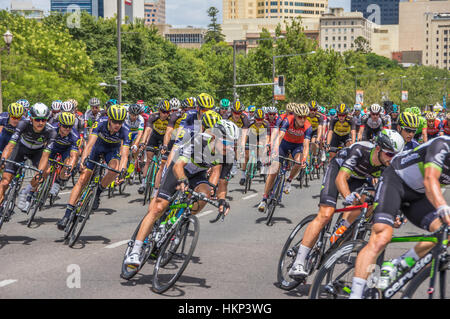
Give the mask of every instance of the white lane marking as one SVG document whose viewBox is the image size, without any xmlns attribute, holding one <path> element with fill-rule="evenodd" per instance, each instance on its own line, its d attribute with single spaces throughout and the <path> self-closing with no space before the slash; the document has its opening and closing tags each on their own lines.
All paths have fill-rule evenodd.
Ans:
<svg viewBox="0 0 450 319">
<path fill-rule="evenodd" d="M 254 195 L 249 195 L 242 198 L 244 200 L 245 200 L 258 196 L 258 194 L 252 194 Z"/>
<path fill-rule="evenodd" d="M 0 281 L 0 288 L 3 287 L 4 287 L 13 283 L 17 282 L 17 280 L 3 280 L 5 281 Z"/>
<path fill-rule="evenodd" d="M 123 245 L 128 243 L 130 241 L 128 240 L 122 240 L 124 241 L 117 242 L 109 245 L 104 248 L 106 248 L 111 249 L 116 248 Z"/>
</svg>

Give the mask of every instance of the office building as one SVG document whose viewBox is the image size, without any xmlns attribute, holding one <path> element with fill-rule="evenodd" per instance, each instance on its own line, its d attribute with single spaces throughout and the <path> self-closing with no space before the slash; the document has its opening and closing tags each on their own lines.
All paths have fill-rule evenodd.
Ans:
<svg viewBox="0 0 450 319">
<path fill-rule="evenodd" d="M 55 12 L 62 12 L 62 13 L 78 11 L 85 11 L 94 16 L 99 17 L 104 17 L 104 5 L 106 1 L 113 1 L 111 0 L 51 0 L 50 5 L 50 11 Z"/>
<path fill-rule="evenodd" d="M 147 0 L 144 4 L 145 23 L 146 25 L 157 24 L 165 24 L 166 22 L 166 1 L 164 0 L 158 0 L 150 1 L 152 0 Z"/>
<path fill-rule="evenodd" d="M 377 24 L 386 25 L 398 24 L 399 18 L 399 6 L 400 0 L 351 0 L 351 12 L 361 12 L 365 18 Z"/>
<path fill-rule="evenodd" d="M 145 18 L 144 4 L 144 0 L 127 0 L 125 1 L 121 1 L 122 5 L 122 19 L 124 23 L 129 23 L 135 21 L 135 19 L 140 19 L 144 20 Z M 114 18 L 117 13 L 117 0 L 105 0 L 104 9 L 105 14 L 105 18 Z"/>
<path fill-rule="evenodd" d="M 293 18 L 298 16 L 305 17 L 313 17 L 318 19 L 322 13 L 325 13 L 328 8 L 328 0 L 313 0 L 291 1 L 272 1 L 250 0 L 223 0 L 223 16 L 224 24 L 227 20 L 244 19 L 253 19 L 257 18 L 262 19 L 280 19 Z"/>
<path fill-rule="evenodd" d="M 31 0 L 23 1 L 12 0 L 10 9 L 11 13 L 13 13 L 21 15 L 28 19 L 34 19 L 39 21 L 43 19 L 44 17 L 44 12 L 42 9 L 38 9 L 34 7 Z"/>
<path fill-rule="evenodd" d="M 450 70 L 450 7 L 448 13 L 426 13 L 425 46 L 423 61 L 423 65 L 433 66 Z"/>
</svg>

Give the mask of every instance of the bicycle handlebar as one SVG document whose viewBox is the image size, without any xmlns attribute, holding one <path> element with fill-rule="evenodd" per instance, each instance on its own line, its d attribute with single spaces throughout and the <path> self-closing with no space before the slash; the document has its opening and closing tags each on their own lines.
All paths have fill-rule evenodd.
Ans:
<svg viewBox="0 0 450 319">
<path fill-rule="evenodd" d="M 62 166 L 67 168 L 71 168 L 72 166 L 66 164 L 52 159 L 49 159 L 50 162 L 55 162 L 53 163 L 58 164 Z"/>
<path fill-rule="evenodd" d="M 217 208 L 219 208 L 220 207 L 218 203 L 206 197 L 206 195 L 202 193 L 198 193 L 193 190 L 189 188 L 187 192 L 185 193 L 190 194 L 188 193 L 193 194 L 191 195 L 199 200 L 204 201 L 208 203 Z M 224 212 L 219 212 L 216 218 L 212 220 L 210 220 L 210 223 L 214 223 L 218 221 L 220 219 L 222 219 L 223 222 L 225 217 Z"/>
<path fill-rule="evenodd" d="M 112 171 L 118 174 L 121 174 L 121 172 L 112 168 L 111 168 L 107 165 L 106 164 L 97 162 L 87 158 L 86 161 L 86 162 L 90 162 L 105 169 Z"/>
<path fill-rule="evenodd" d="M 33 171 L 37 172 L 42 175 L 43 171 L 28 165 L 27 165 L 23 162 L 21 163 L 17 162 L 7 159 L 2 159 L 2 162 L 4 162 L 12 164 L 16 166 L 21 167 L 25 169 L 33 170 Z"/>
</svg>

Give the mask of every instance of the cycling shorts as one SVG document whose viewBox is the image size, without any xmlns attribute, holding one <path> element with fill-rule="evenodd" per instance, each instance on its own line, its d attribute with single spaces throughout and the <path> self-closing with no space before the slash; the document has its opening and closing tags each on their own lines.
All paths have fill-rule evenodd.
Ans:
<svg viewBox="0 0 450 319">
<path fill-rule="evenodd" d="M 232 163 L 225 163 L 223 164 L 222 165 L 221 173 L 220 175 L 220 179 L 222 179 L 229 180 L 231 176 L 231 172 L 233 165 Z"/>
<path fill-rule="evenodd" d="M 7 130 L 3 129 L 0 135 L 0 152 L 3 152 L 4 149 L 9 142 L 13 133 L 8 132 Z"/>
<path fill-rule="evenodd" d="M 9 158 L 7 159 L 20 163 L 25 162 L 26 158 L 32 161 L 33 166 L 37 168 L 39 165 L 40 160 L 44 149 L 30 149 L 20 143 L 17 143 L 14 148 Z M 17 171 L 18 167 L 10 163 L 6 163 L 4 171 L 10 173 L 14 175 Z"/>
<path fill-rule="evenodd" d="M 330 147 L 337 148 L 341 146 L 344 147 L 349 142 L 351 142 L 351 135 L 349 134 L 342 136 L 341 136 L 334 133 L 333 132 L 332 137 L 330 144 Z"/>
<path fill-rule="evenodd" d="M 160 186 L 159 191 L 157 197 L 165 200 L 170 201 L 171 197 L 177 192 L 176 188 L 178 184 L 178 181 L 173 172 L 174 161 L 170 166 L 166 169 L 162 177 Z M 189 181 L 189 187 L 194 190 L 198 186 L 201 184 L 208 184 L 207 171 L 201 171 L 195 174 L 191 174 L 185 170 L 185 174 Z"/>
<path fill-rule="evenodd" d="M 337 204 L 337 199 L 339 195 L 338 189 L 336 185 L 336 179 L 341 168 L 337 162 L 335 157 L 330 162 L 328 167 L 323 178 L 320 196 L 320 205 L 330 206 L 336 208 Z M 351 177 L 347 180 L 350 191 L 352 192 L 360 188 L 365 184 L 371 185 L 371 182 L 365 179 L 359 179 Z"/>
<path fill-rule="evenodd" d="M 101 155 L 104 158 L 106 163 L 108 164 L 111 160 L 115 159 L 120 160 L 121 156 L 120 155 L 120 147 L 111 148 L 111 147 L 107 148 L 104 146 L 100 144 L 100 145 L 96 147 L 95 144 L 91 152 L 90 156 L 89 154 L 89 159 L 93 161 L 99 162 Z M 86 166 L 89 170 L 93 170 L 95 166 L 94 164 L 88 161 L 86 165 Z"/>
<path fill-rule="evenodd" d="M 303 143 L 297 143 L 287 142 L 286 140 L 282 140 L 279 147 L 279 155 L 285 157 L 289 157 L 289 151 L 293 158 L 299 153 L 303 153 Z"/>
<path fill-rule="evenodd" d="M 61 160 L 63 162 L 69 157 L 70 157 L 71 148 L 70 147 L 66 149 L 58 149 L 52 150 L 52 151 L 49 158 L 55 160 L 57 154 L 61 154 L 62 157 Z"/>
<path fill-rule="evenodd" d="M 396 216 L 402 211 L 407 218 L 416 226 L 425 230 L 429 231 L 429 226 L 438 216 L 434 207 L 427 198 L 425 194 L 416 192 L 406 185 L 402 179 L 396 174 L 393 168 L 389 166 L 384 171 L 377 185 L 375 200 L 374 223 L 381 223 L 393 227 Z"/>
</svg>

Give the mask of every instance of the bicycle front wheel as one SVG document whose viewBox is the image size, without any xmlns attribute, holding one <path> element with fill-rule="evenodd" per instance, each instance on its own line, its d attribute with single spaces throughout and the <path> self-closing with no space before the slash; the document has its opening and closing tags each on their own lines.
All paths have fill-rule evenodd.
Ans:
<svg viewBox="0 0 450 319">
<path fill-rule="evenodd" d="M 74 221 L 74 225 L 70 237 L 68 246 L 72 248 L 78 239 L 85 226 L 86 222 L 89 217 L 90 213 L 91 213 L 94 200 L 94 191 L 89 189 L 88 193 L 84 199 L 82 204 L 79 210 L 76 215 L 76 219 Z M 96 188 L 93 189 L 96 190 Z"/>
<path fill-rule="evenodd" d="M 198 240 L 199 232 L 199 223 L 197 217 L 190 215 L 179 222 L 179 224 L 169 233 L 167 238 L 161 249 L 154 269 L 152 290 L 158 293 L 163 293 L 172 287 L 182 274 L 186 268 L 193 254 Z M 163 267 L 163 261 L 165 265 Z"/>
<path fill-rule="evenodd" d="M 344 299 L 348 298 L 351 292 L 351 288 L 357 256 L 359 253 L 367 243 L 367 242 L 360 240 L 356 240 L 344 244 L 338 249 L 333 252 L 329 256 L 324 262 L 322 266 L 318 271 L 311 286 L 309 298 L 312 299 Z"/>
<path fill-rule="evenodd" d="M 413 278 L 406 288 L 402 295 L 401 299 L 424 299 L 429 298 L 429 286 L 432 268 L 432 264 L 430 264 L 421 271 L 418 275 Z M 435 284 L 440 286 L 440 290 L 434 289 L 433 296 L 442 299 L 446 299 L 446 272 L 447 266 L 446 264 L 443 270 L 442 266 L 440 272 L 439 270 L 439 278 L 436 278 Z M 436 272 L 435 276 L 438 275 Z"/>
</svg>

